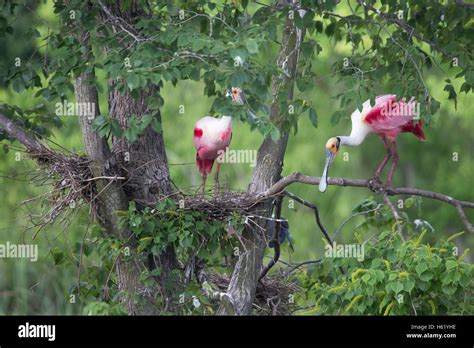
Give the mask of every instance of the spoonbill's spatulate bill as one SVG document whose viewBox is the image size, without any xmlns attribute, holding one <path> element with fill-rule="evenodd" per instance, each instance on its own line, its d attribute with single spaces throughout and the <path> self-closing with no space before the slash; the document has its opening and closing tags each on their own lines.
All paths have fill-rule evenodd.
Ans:
<svg viewBox="0 0 474 348">
<path fill-rule="evenodd" d="M 321 175 L 321 180 L 319 184 L 319 190 L 324 193 L 327 189 L 327 179 L 329 167 L 330 164 L 335 155 L 330 151 L 326 151 L 326 157 L 325 164 L 322 176 Z M 336 138 L 336 145 L 339 146 L 340 140 L 339 138 Z"/>
<path fill-rule="evenodd" d="M 370 100 L 364 101 L 362 111 L 356 110 L 351 114 L 352 128 L 350 136 L 338 136 L 329 139 L 326 144 L 326 160 L 319 187 L 320 192 L 325 192 L 328 184 L 327 177 L 329 166 L 336 155 L 341 145 L 353 146 L 357 146 L 361 144 L 369 133 L 374 133 L 381 138 L 386 148 L 387 154 L 375 173 L 374 178 L 378 179 L 389 160 L 393 155 L 393 160 L 387 181 L 385 186 L 391 186 L 393 175 L 398 162 L 398 153 L 396 143 L 396 139 L 399 133 L 413 133 L 419 140 L 425 140 L 425 137 L 419 112 L 419 104 L 412 98 L 407 103 L 405 97 L 397 102 L 396 95 L 383 95 L 376 98 L 374 107 L 371 105 Z M 391 149 L 387 140 L 393 145 Z"/>
</svg>

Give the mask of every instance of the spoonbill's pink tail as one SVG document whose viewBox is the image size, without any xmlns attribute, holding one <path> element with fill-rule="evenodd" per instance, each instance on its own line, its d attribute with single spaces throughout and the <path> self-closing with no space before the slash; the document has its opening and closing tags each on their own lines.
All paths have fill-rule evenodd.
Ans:
<svg viewBox="0 0 474 348">
<path fill-rule="evenodd" d="M 402 127 L 402 132 L 410 132 L 414 134 L 417 138 L 423 141 L 426 139 L 425 136 L 423 129 L 422 121 L 420 120 L 419 122 L 414 125 L 412 122 L 407 123 L 407 124 Z"/>
<path fill-rule="evenodd" d="M 211 173 L 214 161 L 214 160 L 201 159 L 199 156 L 199 153 L 197 153 L 196 156 L 196 162 L 198 169 L 202 176 L 203 175 L 207 175 Z"/>
</svg>

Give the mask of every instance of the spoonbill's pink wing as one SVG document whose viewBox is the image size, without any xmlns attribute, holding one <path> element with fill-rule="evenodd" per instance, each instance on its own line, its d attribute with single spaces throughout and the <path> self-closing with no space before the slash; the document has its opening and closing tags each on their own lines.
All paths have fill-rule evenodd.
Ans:
<svg viewBox="0 0 474 348">
<path fill-rule="evenodd" d="M 411 122 L 417 116 L 415 112 L 415 102 L 413 97 L 407 104 L 405 98 L 397 102 L 396 101 L 396 95 L 384 95 L 376 98 L 376 104 L 367 114 L 364 118 L 364 122 L 372 127 L 377 132 L 388 131 L 398 129 L 401 131 L 403 126 Z"/>
</svg>

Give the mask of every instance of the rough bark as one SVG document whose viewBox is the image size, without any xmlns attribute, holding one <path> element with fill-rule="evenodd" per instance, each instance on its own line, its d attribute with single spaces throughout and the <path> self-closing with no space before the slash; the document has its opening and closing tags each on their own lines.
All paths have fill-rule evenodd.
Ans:
<svg viewBox="0 0 474 348">
<path fill-rule="evenodd" d="M 117 217 L 114 211 L 121 210 L 126 210 L 128 205 L 125 195 L 118 182 L 99 179 L 96 182 L 97 192 L 101 193 L 97 196 L 99 211 L 99 219 L 107 234 L 114 236 L 123 240 L 128 240 L 130 236 L 128 231 L 119 227 Z M 91 162 L 90 166 L 94 177 L 98 177 L 106 175 L 117 175 L 119 174 L 116 168 L 113 164 L 112 156 L 105 138 L 100 138 L 92 129 L 90 119 L 85 115 L 78 115 L 86 154 L 88 158 Z M 120 257 L 116 263 L 116 268 L 118 276 L 118 286 L 120 291 L 131 296 L 139 294 L 142 288 L 138 277 L 139 273 L 134 264 L 125 262 Z M 94 103 L 98 115 L 98 103 L 97 94 L 96 89 L 87 84 L 87 81 L 94 78 L 93 74 L 83 74 L 75 80 L 75 88 L 76 102 L 81 103 Z M 143 312 L 132 298 L 123 296 L 122 300 L 126 305 L 128 313 L 132 315 L 137 314 L 143 314 Z"/>
<path fill-rule="evenodd" d="M 149 125 L 133 144 L 122 138 L 112 138 L 112 150 L 127 179 L 123 187 L 127 198 L 136 202 L 139 208 L 152 205 L 158 201 L 160 197 L 172 195 L 173 191 L 170 178 L 167 158 L 164 143 L 163 132 L 158 133 Z M 147 104 L 147 98 L 153 95 L 158 96 L 160 92 L 159 86 L 149 84 L 146 88 L 137 91 L 121 93 L 112 86 L 115 82 L 111 80 L 109 84 L 109 115 L 117 120 L 124 130 L 128 127 L 129 119 L 133 115 L 140 119 L 147 114 L 153 114 L 156 120 L 161 124 L 161 113 L 156 110 L 149 110 Z M 136 19 L 146 15 L 143 11 L 139 10 L 139 6 L 131 5 L 127 11 L 123 9 L 120 2 L 116 2 L 109 8 L 102 4 L 105 15 L 112 19 L 114 31 L 121 31 L 126 23 L 134 23 Z M 159 284 L 163 285 L 171 272 L 179 267 L 173 247 L 169 246 L 162 254 L 156 257 L 149 256 L 149 269 L 161 268 L 161 275 L 156 278 Z M 173 295 L 173 291 L 162 288 L 162 292 L 168 302 Z"/>
<path fill-rule="evenodd" d="M 116 154 L 127 174 L 127 182 L 125 186 L 129 200 L 130 198 L 144 205 L 149 205 L 156 201 L 160 195 L 167 195 L 172 192 L 166 154 L 164 144 L 163 133 L 159 134 L 153 130 L 151 126 L 148 126 L 140 137 L 134 143 L 129 144 L 127 140 L 123 138 L 113 138 L 113 152 Z M 129 92 L 122 94 L 113 88 L 110 88 L 109 97 L 109 112 L 110 116 L 117 119 L 120 124 L 124 129 L 128 127 L 128 121 L 131 116 L 135 115 L 139 118 L 154 111 L 149 110 L 146 104 L 146 99 L 153 94 L 159 95 L 159 88 L 154 86 L 149 86 L 147 91 L 139 91 L 137 97 L 133 97 Z M 161 116 L 159 112 L 156 112 L 155 118 L 161 123 Z"/>
<path fill-rule="evenodd" d="M 263 258 L 266 245 L 265 238 L 258 229 L 249 227 L 244 233 L 245 239 L 245 251 L 241 253 L 235 266 L 227 292 L 233 300 L 235 315 L 250 315 L 258 279 L 263 266 Z M 252 194 L 257 194 L 266 190 L 280 179 L 289 133 L 284 131 L 275 143 L 268 135 L 258 150 L 257 163 L 248 192 Z M 284 91 L 288 91 L 288 100 L 293 99 L 293 88 L 297 67 L 298 58 L 304 33 L 297 29 L 292 19 L 287 18 L 284 29 L 282 42 L 276 64 L 287 73 L 272 80 L 272 92 L 274 99 Z M 275 125 L 280 126 L 286 115 L 286 110 L 280 110 L 277 101 L 272 104 L 270 118 Z M 260 211 L 264 209 L 270 216 L 272 206 L 271 201 L 267 201 L 254 208 Z M 222 305 L 219 309 L 218 314 L 230 315 Z M 256 220 L 256 224 L 265 225 L 264 221 Z"/>
</svg>

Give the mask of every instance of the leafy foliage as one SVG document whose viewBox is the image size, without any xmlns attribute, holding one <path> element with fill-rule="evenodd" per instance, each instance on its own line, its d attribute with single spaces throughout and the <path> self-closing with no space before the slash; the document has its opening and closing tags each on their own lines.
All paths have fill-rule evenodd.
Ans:
<svg viewBox="0 0 474 348">
<path fill-rule="evenodd" d="M 200 268 L 205 267 L 209 269 L 225 269 L 226 266 L 221 264 L 225 256 L 235 257 L 235 250 L 238 250 L 239 242 L 232 234 L 241 233 L 243 226 L 243 221 L 238 215 L 232 216 L 225 222 L 208 219 L 203 212 L 180 209 L 172 199 L 164 199 L 158 203 L 154 209 L 148 208 L 139 211 L 132 201 L 127 212 L 119 212 L 121 225 L 122 223 L 136 236 L 137 244 L 131 254 L 142 255 L 144 263 L 150 255 L 158 257 L 171 245 L 181 265 L 187 265 L 191 262 L 199 263 Z M 209 314 L 216 310 L 214 302 L 211 306 L 210 301 L 203 292 L 194 274 L 188 275 L 188 279 L 183 279 L 182 271 L 186 272 L 186 269 L 173 271 L 171 276 L 165 280 L 165 288 L 171 291 L 179 290 L 181 295 L 178 308 L 174 310 L 184 314 L 194 313 Z M 143 283 L 151 289 L 156 285 L 154 277 L 160 276 L 162 270 L 157 266 L 153 271 L 144 270 L 140 277 Z"/>
<path fill-rule="evenodd" d="M 299 16 L 294 8 L 237 1 L 228 2 L 198 1 L 192 2 L 160 1 L 137 2 L 137 9 L 142 15 L 121 23 L 125 29 L 117 31 L 112 28 L 113 18 L 98 22 L 99 15 L 106 17 L 100 2 L 56 1 L 53 6 L 57 21 L 41 29 L 24 25 L 20 29 L 17 19 L 30 10 L 20 1 L 7 0 L 0 5 L 0 36 L 3 48 L 11 46 L 6 40 L 28 43 L 31 52 L 18 65 L 0 61 L 0 83 L 11 91 L 24 94 L 32 91 L 34 107 L 0 104 L 0 111 L 23 127 L 42 137 L 50 137 L 63 123 L 54 111 L 54 105 L 73 98 L 73 79 L 83 72 L 96 72 L 98 78 L 87 81 L 103 93 L 112 89 L 135 96 L 152 86 L 177 85 L 183 81 L 200 81 L 203 85 L 204 95 L 215 99 L 209 111 L 213 115 L 226 114 L 247 123 L 250 129 L 277 140 L 282 131 L 297 130 L 301 115 L 306 113 L 312 125 L 317 128 L 321 112 L 319 104 L 311 102 L 315 88 L 321 89 L 324 78 L 335 76 L 340 80 L 335 97 L 341 105 L 331 118 L 333 126 L 345 118 L 366 99 L 388 91 L 401 96 L 415 96 L 423 105 L 422 119 L 429 124 L 441 106 L 428 88 L 425 79 L 426 72 L 441 74 L 446 97 L 456 104 L 460 93 L 472 92 L 474 79 L 471 12 L 464 10 L 454 2 L 381 0 L 342 4 L 338 1 L 300 1 L 305 15 Z M 412 232 L 411 239 L 404 241 L 390 228 L 393 221 L 388 215 L 373 212 L 356 230 L 373 230 L 375 236 L 365 243 L 365 260 L 361 263 L 351 259 L 325 259 L 313 272 L 301 278 L 306 291 L 301 301 L 310 303 L 312 313 L 385 314 L 460 314 L 473 313 L 472 294 L 472 266 L 462 262 L 462 256 L 452 255 L 452 241 L 438 241 L 433 247 L 422 243 L 422 235 Z M 75 243 L 72 253 L 51 247 L 50 256 L 56 265 L 83 266 L 83 274 L 67 295 L 74 294 L 86 305 L 81 311 L 86 314 L 124 314 L 113 268 L 117 259 L 126 256 L 125 249 L 145 263 L 150 255 L 158 255 L 168 246 L 173 246 L 182 266 L 195 256 L 209 267 L 219 268 L 223 255 L 231 255 L 237 241 L 227 235 L 227 226 L 196 212 L 182 211 L 172 201 L 164 200 L 154 209 L 139 210 L 132 201 L 128 212 L 120 212 L 122 224 L 128 227 L 138 239 L 134 246 L 105 236 L 99 228 L 83 243 Z M 283 25 L 290 16 L 294 17 L 295 25 L 306 33 L 302 46 L 293 102 L 288 101 L 288 89 L 273 97 L 270 87 L 271 80 L 285 75 L 274 63 Z M 144 115 L 130 115 L 126 125 L 121 125 L 104 110 L 93 122 L 94 129 L 103 137 L 124 138 L 132 144 L 149 125 L 158 133 L 164 132 L 155 115 L 170 101 L 152 94 L 146 101 L 148 112 Z M 172 289 L 181 281 L 185 300 L 170 313 L 211 313 L 215 310 L 194 280 L 185 282 L 180 268 L 168 278 L 168 287 Z M 232 105 L 225 97 L 225 90 L 233 86 L 241 87 L 246 97 L 245 105 Z M 326 39 L 337 47 L 330 60 L 319 59 Z M 282 112 L 281 122 L 275 123 L 268 117 L 272 100 Z M 153 287 L 153 277 L 160 277 L 160 268 L 140 275 L 146 286 Z M 74 34 L 78 28 L 89 33 L 90 52 Z M 328 76 L 317 74 L 316 60 L 333 66 Z M 354 211 L 361 212 L 376 208 L 377 204 L 368 199 Z M 234 216 L 229 223 L 237 232 L 242 228 L 240 217 Z M 418 200 L 410 198 L 404 202 L 406 207 L 415 206 L 421 211 Z M 129 0 L 121 5 L 124 13 L 131 8 Z M 38 54 L 39 44 L 48 47 L 44 54 Z M 13 62 L 18 54 L 12 52 L 6 61 Z M 346 269 L 346 276 L 338 272 L 339 265 Z M 0 131 L 0 140 L 5 140 L 5 134 Z M 203 306 L 193 304 L 193 297 Z M 401 214 L 407 223 L 408 214 Z"/>
<path fill-rule="evenodd" d="M 348 257 L 325 257 L 320 264 L 301 278 L 304 294 L 301 299 L 301 304 L 306 304 L 310 309 L 301 312 L 308 314 L 336 315 L 345 314 L 359 315 L 363 314 L 384 315 L 460 315 L 473 313 L 474 309 L 472 277 L 474 273 L 474 265 L 462 261 L 470 249 L 465 250 L 463 254 L 459 256 L 458 247 L 451 241 L 463 233 L 454 235 L 446 240 L 439 240 L 433 245 L 421 243 L 427 231 L 424 227 L 420 234 L 412 233 L 410 239 L 403 240 L 396 229 L 396 222 L 391 229 L 388 221 L 376 220 L 370 215 L 366 221 L 381 230 L 364 242 L 356 232 L 354 242 L 364 246 L 363 259 Z M 345 270 L 345 274 L 341 273 L 341 268 Z"/>
</svg>

